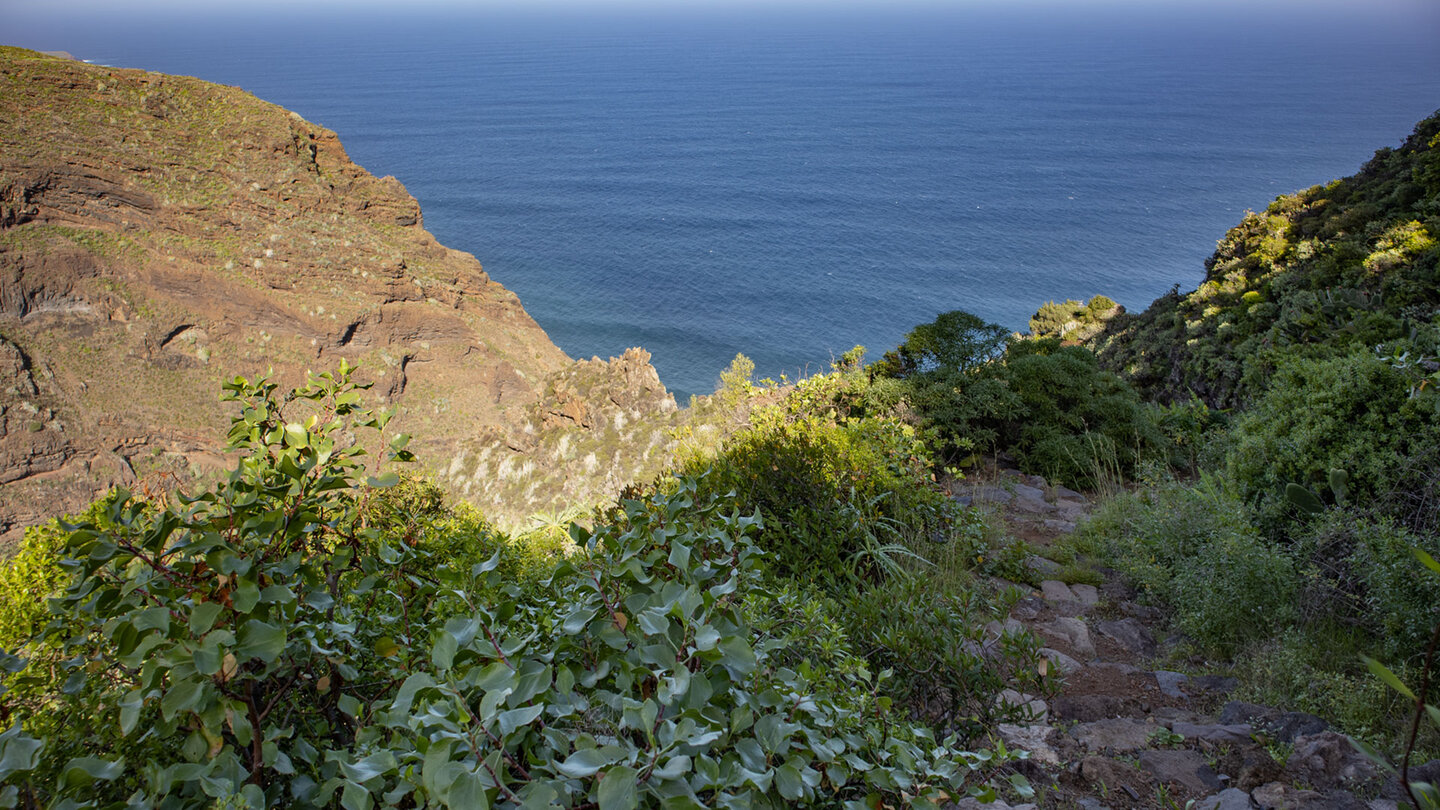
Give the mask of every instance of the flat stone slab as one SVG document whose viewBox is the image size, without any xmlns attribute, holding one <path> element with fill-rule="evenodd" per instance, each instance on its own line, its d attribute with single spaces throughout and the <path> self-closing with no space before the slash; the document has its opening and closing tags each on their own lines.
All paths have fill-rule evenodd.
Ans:
<svg viewBox="0 0 1440 810">
<path fill-rule="evenodd" d="M 1218 724 L 1200 724 L 1178 721 L 1171 724 L 1171 731 L 1190 740 L 1201 740 L 1215 744 L 1246 744 L 1251 742 L 1252 726 L 1245 724 L 1222 725 Z"/>
<path fill-rule="evenodd" d="M 1047 647 L 1040 650 L 1041 655 L 1048 659 L 1054 667 L 1058 668 L 1062 673 L 1067 674 L 1071 673 L 1083 668 L 1083 664 L 1072 657 L 1060 651 Z"/>
<path fill-rule="evenodd" d="M 1249 794 L 1236 788 L 1229 788 L 1217 794 L 1197 800 L 1193 806 L 1193 810 L 1251 810 L 1252 807 Z"/>
<path fill-rule="evenodd" d="M 1003 624 L 997 620 L 990 621 L 986 626 L 987 635 L 997 638 L 1003 635 L 1018 635 L 1022 633 L 1027 629 L 1025 625 L 1017 619 L 1011 618 L 1007 618 Z"/>
<path fill-rule="evenodd" d="M 1042 598 L 1048 602 L 1080 602 L 1072 590 L 1064 583 L 1058 580 L 1049 579 L 1042 581 L 1041 586 Z"/>
<path fill-rule="evenodd" d="M 1097 662 L 1091 666 L 1091 672 L 1117 678 L 1122 678 L 1141 671 L 1137 667 L 1127 664 L 1116 662 Z"/>
<path fill-rule="evenodd" d="M 1284 712 L 1275 708 L 1238 701 L 1231 701 L 1222 708 L 1219 718 L 1220 724 L 1249 723 L 1274 735 L 1280 742 L 1293 743 L 1300 737 L 1318 734 L 1328 729 L 1328 723 L 1318 716 L 1301 712 Z"/>
<path fill-rule="evenodd" d="M 1071 697 L 1062 694 L 1053 699 L 1055 715 L 1060 719 L 1084 722 L 1090 722 L 1113 718 L 1125 713 L 1127 707 L 1124 698 L 1111 695 L 1084 695 Z"/>
<path fill-rule="evenodd" d="M 1230 676 L 1210 675 L 1202 675 L 1191 678 L 1189 683 L 1193 689 L 1204 692 L 1223 694 L 1236 690 L 1238 684 L 1238 679 Z"/>
<path fill-rule="evenodd" d="M 1023 484 L 1016 484 L 1013 488 L 1014 497 L 1046 503 L 1045 494 L 1043 488 Z"/>
<path fill-rule="evenodd" d="M 1153 654 L 1156 648 L 1155 640 L 1149 629 L 1133 617 L 1120 620 L 1097 623 L 1097 629 L 1100 634 L 1109 638 L 1128 651 L 1138 655 L 1145 656 Z"/>
<path fill-rule="evenodd" d="M 1052 560 L 1032 554 L 1027 557 L 1025 561 L 1026 567 L 1043 577 L 1053 575 L 1057 573 L 1061 570 L 1061 566 Z"/>
<path fill-rule="evenodd" d="M 1088 660 L 1095 657 L 1096 652 L 1087 627 L 1082 620 L 1070 617 L 1062 617 L 1049 622 L 1039 625 L 1037 629 L 1054 639 L 1064 641 L 1083 659 Z"/>
<path fill-rule="evenodd" d="M 1162 727 L 1131 718 L 1118 718 L 1102 720 L 1080 724 L 1071 730 L 1071 734 L 1080 744 L 1093 751 L 1108 750 L 1120 752 L 1130 752 L 1140 750 L 1149 746 L 1152 735 Z"/>
<path fill-rule="evenodd" d="M 1054 727 L 1042 724 L 1028 725 L 1002 724 L 996 727 L 997 733 L 1008 748 L 1029 751 L 1030 761 L 1054 767 L 1060 765 L 1060 757 L 1049 741 L 1058 733 Z"/>
<path fill-rule="evenodd" d="M 1155 776 L 1158 780 L 1178 785 L 1193 794 L 1207 794 L 1222 790 L 1225 786 L 1200 753 L 1192 750 L 1150 750 L 1141 753 L 1141 768 Z"/>
<path fill-rule="evenodd" d="M 1162 693 L 1170 697 L 1179 698 L 1188 698 L 1187 694 L 1183 691 L 1182 686 L 1188 680 L 1188 676 L 1182 673 L 1161 670 L 1157 670 L 1153 674 Z"/>
<path fill-rule="evenodd" d="M 973 494 L 973 499 L 977 501 L 1000 504 L 1005 504 L 1012 500 L 1014 495 L 1004 488 L 987 486 L 975 490 Z"/>
<path fill-rule="evenodd" d="M 1016 603 L 1011 609 L 1011 616 L 1023 621 L 1032 620 L 1038 617 L 1045 608 L 1045 604 L 1042 599 L 1032 596 L 1027 596 Z"/>
<path fill-rule="evenodd" d="M 1328 801 L 1325 795 L 1316 791 L 1300 789 L 1277 782 L 1271 782 L 1256 788 L 1251 793 L 1251 800 L 1262 810 L 1300 810 L 1304 808 L 1337 808 L 1338 804 Z"/>
<path fill-rule="evenodd" d="M 1098 604 L 1100 596 L 1097 588 L 1092 585 L 1078 583 L 1069 585 L 1070 590 L 1076 597 L 1083 607 L 1089 608 Z"/>
<path fill-rule="evenodd" d="M 1060 485 L 1056 485 L 1051 488 L 1052 495 L 1058 500 L 1060 499 L 1076 501 L 1082 504 L 1088 503 L 1088 499 L 1081 493 Z"/>
<path fill-rule="evenodd" d="M 1028 709 L 1031 721 L 1037 723 L 1043 723 L 1048 719 L 1049 711 L 1046 702 L 1033 696 L 1019 692 L 1013 689 L 1005 689 L 996 698 L 997 704 L 1023 707 Z"/>
<path fill-rule="evenodd" d="M 1038 515 L 1051 513 L 1055 512 L 1055 507 L 1043 500 L 1043 497 L 1039 499 L 1018 495 L 1007 505 L 1011 510 L 1021 512 Z"/>
</svg>

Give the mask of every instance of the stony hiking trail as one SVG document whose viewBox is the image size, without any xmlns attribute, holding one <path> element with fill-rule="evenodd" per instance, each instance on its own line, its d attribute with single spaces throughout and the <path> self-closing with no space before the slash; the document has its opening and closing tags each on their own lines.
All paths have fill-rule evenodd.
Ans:
<svg viewBox="0 0 1440 810">
<path fill-rule="evenodd" d="M 1395 810 L 1405 798 L 1397 780 L 1387 777 L 1320 717 L 1231 699 L 1237 681 L 1223 673 L 1167 670 L 1203 665 L 1198 659 L 1181 659 L 1168 655 L 1181 641 L 1167 635 L 1162 613 L 1137 601 L 1135 593 L 1114 572 L 1102 569 L 1106 581 L 1098 587 L 1043 577 L 1060 573 L 1061 565 L 1041 555 L 1060 538 L 1073 532 L 1092 506 L 1083 494 L 1047 483 L 1043 478 L 1010 472 L 959 483 L 953 489 L 959 502 L 996 512 L 1011 533 L 1041 552 L 1028 561 L 1042 582 L 1014 606 L 1004 622 L 991 622 L 991 635 L 1028 629 L 1040 639 L 1048 665 L 1064 672 L 1063 686 L 1049 698 L 1007 691 L 1001 699 L 1031 705 L 1032 719 L 1026 724 L 1000 724 L 995 734 L 1006 746 L 1031 752 L 1020 768 L 1037 790 L 1031 804 L 959 802 L 958 808 L 1034 809 L 1039 808 L 1193 808 L 1197 810 L 1298 809 Z M 1440 761 L 1412 770 L 1412 778 L 1436 778 Z"/>
</svg>

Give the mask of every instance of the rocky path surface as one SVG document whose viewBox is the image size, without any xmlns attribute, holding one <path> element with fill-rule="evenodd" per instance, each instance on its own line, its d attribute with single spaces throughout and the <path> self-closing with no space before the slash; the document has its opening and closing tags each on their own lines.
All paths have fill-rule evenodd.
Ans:
<svg viewBox="0 0 1440 810">
<path fill-rule="evenodd" d="M 1403 798 L 1398 782 L 1386 778 L 1321 717 L 1230 699 L 1237 681 L 1223 674 L 1167 669 L 1161 662 L 1173 645 L 1158 611 L 1134 601 L 1134 593 L 1109 571 L 1101 587 L 1045 579 L 1012 609 L 1006 621 L 990 624 L 992 635 L 1029 629 L 1042 641 L 1046 658 L 1066 676 L 1058 693 L 1047 697 L 1007 692 L 1001 699 L 1030 704 L 1032 717 L 1028 723 L 1000 725 L 995 732 L 1006 746 L 1031 752 L 1021 769 L 1037 790 L 1031 804 L 979 804 L 967 799 L 959 808 L 1082 808 L 1086 810 L 1133 808 L 1193 808 L 1197 810 L 1306 809 L 1393 810 Z M 958 501 L 997 511 L 1011 532 L 1042 552 L 1072 530 L 1092 506 L 1081 493 L 1048 485 L 1042 477 L 1007 474 L 957 488 Z M 1039 578 L 1059 573 L 1061 566 L 1041 555 L 1029 560 Z"/>
</svg>

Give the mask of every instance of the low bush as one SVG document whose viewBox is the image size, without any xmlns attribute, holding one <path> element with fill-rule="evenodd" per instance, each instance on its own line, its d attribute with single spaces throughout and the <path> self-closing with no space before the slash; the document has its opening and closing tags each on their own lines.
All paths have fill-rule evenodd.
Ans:
<svg viewBox="0 0 1440 810">
<path fill-rule="evenodd" d="M 1008 688 L 1035 694 L 1051 694 L 1060 678 L 1041 674 L 1040 642 L 1029 632 L 992 634 L 986 624 L 1004 617 L 996 602 L 975 588 L 939 591 L 923 576 L 895 578 L 852 597 L 846 606 L 848 633 L 873 666 L 886 668 L 895 674 L 890 690 L 911 715 L 939 729 L 949 729 L 971 739 L 989 732 L 999 722 L 1025 722 L 1024 707 L 997 700 L 999 693 Z"/>
<path fill-rule="evenodd" d="M 617 522 L 571 531 L 576 549 L 541 582 L 516 581 L 505 548 L 470 518 L 449 516 L 422 486 L 406 489 L 393 474 L 364 477 L 359 448 L 337 439 L 386 422 L 359 408 L 359 394 L 343 367 L 282 399 L 271 383 L 237 380 L 227 388 L 243 408 L 230 437 L 245 455 L 227 483 L 177 504 L 139 504 L 122 494 L 68 534 L 62 563 L 69 585 L 50 605 L 49 629 L 20 645 L 21 658 L 4 654 L 3 715 L 21 721 L 0 736 L 0 802 L 11 806 L 320 807 L 657 806 L 777 807 L 799 805 L 860 807 L 909 801 L 928 806 L 966 794 L 985 796 L 1003 758 L 939 742 L 923 727 L 895 720 L 881 685 L 824 611 L 775 583 L 753 538 L 761 521 L 701 495 L 695 480 L 679 480 L 649 498 L 622 502 Z M 403 461 L 404 439 L 398 436 L 385 455 Z"/>
<path fill-rule="evenodd" d="M 1366 653 L 1400 665 L 1411 665 L 1422 657 L 1436 622 L 1435 605 L 1440 604 L 1440 577 L 1420 576 L 1414 552 L 1418 547 L 1433 556 L 1440 553 L 1440 543 L 1435 536 L 1415 536 L 1387 518 L 1373 519 L 1357 511 L 1331 508 L 1311 522 L 1295 541 L 1295 553 L 1301 564 L 1305 589 L 1301 603 L 1306 621 L 1354 626 L 1372 640 Z"/>
<path fill-rule="evenodd" d="M 1296 575 L 1292 560 L 1253 528 L 1244 505 L 1226 493 L 1218 481 L 1204 478 L 1198 486 L 1187 486 L 1171 478 L 1163 477 L 1137 492 L 1117 495 L 1104 503 L 1094 516 L 1082 525 L 1076 542 L 1122 573 L 1146 595 L 1169 612 L 1177 628 L 1201 645 L 1219 652 L 1230 652 L 1250 641 L 1269 635 L 1293 621 Z"/>
<path fill-rule="evenodd" d="M 1021 468 L 1067 485 L 1091 488 L 1116 475 L 1129 475 L 1143 459 L 1168 452 L 1172 443 L 1159 428 L 1154 408 L 1142 402 L 1136 390 L 1117 375 L 1101 369 L 1092 352 L 1080 346 L 1064 346 L 1058 338 L 1008 341 L 1002 328 L 957 310 L 940 316 L 934 323 L 915 328 L 900 347 L 870 369 L 873 379 L 893 381 L 885 391 L 908 405 L 941 459 L 949 463 L 978 452 L 1012 453 Z"/>
<path fill-rule="evenodd" d="M 1408 737 L 1413 703 L 1393 692 L 1368 669 L 1361 658 L 1374 642 L 1364 631 L 1342 625 L 1325 623 L 1281 630 L 1273 637 L 1253 644 L 1237 655 L 1234 673 L 1240 683 L 1235 698 L 1314 714 L 1327 720 L 1344 733 L 1383 751 L 1403 751 Z M 1428 727 L 1418 740 L 1418 762 L 1440 755 L 1440 730 Z M 1413 683 L 1418 681 L 1414 667 L 1396 665 L 1399 676 Z"/>
<path fill-rule="evenodd" d="M 1156 424 L 1151 407 L 1142 402 L 1134 388 L 1112 373 L 1102 370 L 1092 352 L 1080 346 L 1062 346 L 1057 339 L 1016 342 L 1005 357 L 1004 367 L 1007 383 L 1020 402 L 1019 412 L 1001 431 L 1002 446 L 1013 452 L 1022 468 L 1058 482 L 1089 489 L 1102 483 L 1105 472 L 1111 469 L 1129 476 L 1142 460 L 1159 454 L 1168 444 Z"/>
<path fill-rule="evenodd" d="M 1224 467 L 1246 501 L 1255 505 L 1262 530 L 1278 540 L 1292 533 L 1297 511 L 1285 496 L 1286 484 L 1295 483 L 1333 501 L 1327 482 L 1333 469 L 1347 473 L 1349 500 L 1364 505 L 1384 503 L 1393 493 L 1407 491 L 1423 484 L 1403 477 L 1408 470 L 1407 458 L 1433 458 L 1440 443 L 1440 413 L 1434 392 L 1412 392 L 1410 382 L 1402 370 L 1365 349 L 1339 358 L 1324 360 L 1299 360 L 1282 365 L 1255 406 L 1237 419 Z"/>
<path fill-rule="evenodd" d="M 828 415 L 792 414 L 779 407 L 755 413 L 752 427 L 732 437 L 717 456 L 691 458 L 681 469 L 687 476 L 703 473 L 702 496 L 730 498 L 741 511 L 761 513 L 767 526 L 761 539 L 776 573 L 841 594 L 862 582 L 879 582 L 900 558 L 913 555 L 935 540 L 945 538 L 951 511 L 957 509 L 932 485 L 928 455 L 912 428 L 893 420 L 867 418 L 841 422 Z"/>
</svg>

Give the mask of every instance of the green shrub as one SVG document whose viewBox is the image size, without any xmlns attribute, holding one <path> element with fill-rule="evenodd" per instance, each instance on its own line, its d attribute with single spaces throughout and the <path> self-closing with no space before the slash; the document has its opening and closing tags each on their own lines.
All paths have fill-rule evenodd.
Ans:
<svg viewBox="0 0 1440 810">
<path fill-rule="evenodd" d="M 1106 501 L 1081 528 L 1076 542 L 1098 554 L 1171 614 L 1175 626 L 1203 646 L 1223 652 L 1231 651 L 1249 641 L 1272 634 L 1293 620 L 1296 577 L 1292 560 L 1253 528 L 1247 510 L 1215 481 L 1207 478 L 1193 488 L 1165 478 L 1138 492 L 1120 494 Z"/>
<path fill-rule="evenodd" d="M 33 636 L 49 619 L 45 601 L 59 590 L 66 579 L 60 565 L 68 532 L 62 528 L 60 519 L 27 529 L 15 556 L 0 564 L 0 649 L 12 650 Z M 85 516 L 93 520 L 102 509 L 93 509 Z M 67 522 L 86 519 L 69 515 Z"/>
<path fill-rule="evenodd" d="M 878 374 L 902 378 L 934 372 L 948 373 L 973 371 L 1003 356 L 1009 341 L 1009 330 L 964 311 L 956 310 L 941 314 L 932 323 L 915 326 L 897 349 L 887 353 L 876 369 Z"/>
<path fill-rule="evenodd" d="M 830 416 L 789 415 L 783 409 L 773 408 L 756 413 L 752 427 L 734 436 L 716 457 L 690 459 L 682 469 L 688 475 L 706 472 L 701 484 L 703 496 L 728 497 L 744 512 L 759 512 L 767 525 L 760 539 L 778 575 L 818 584 L 834 592 L 846 591 L 856 583 L 882 579 L 896 557 L 905 557 L 946 532 L 948 501 L 932 484 L 928 458 L 913 429 L 895 421 L 869 418 L 838 423 Z"/>
<path fill-rule="evenodd" d="M 623 520 L 591 532 L 572 527 L 578 552 L 558 563 L 542 587 L 524 587 L 503 570 L 505 549 L 480 562 L 449 531 L 465 531 L 422 484 L 379 495 L 400 483 L 391 473 L 360 481 L 359 445 L 337 446 L 336 437 L 364 428 L 383 428 L 386 417 L 364 412 L 345 365 L 282 400 L 271 383 L 237 380 L 226 388 L 243 407 L 230 436 L 246 454 L 227 483 L 176 505 L 139 505 L 122 494 L 66 539 L 68 590 L 51 604 L 51 629 L 22 646 L 32 665 L 6 655 L 3 712 L 24 722 L 3 733 L 2 801 L 14 805 L 138 804 L 171 807 L 484 807 L 496 803 L 574 806 L 860 806 L 867 800 L 932 804 L 948 796 L 993 794 L 983 785 L 1001 759 L 937 743 L 926 729 L 890 719 L 888 699 L 828 616 L 771 583 L 753 536 L 759 521 L 700 498 L 695 481 L 677 481 L 665 495 L 622 503 Z M 403 461 L 403 436 L 385 454 Z M 475 548 L 488 550 L 494 538 L 475 536 Z"/>
<path fill-rule="evenodd" d="M 1240 683 L 1235 698 L 1314 714 L 1326 719 L 1342 732 L 1389 753 L 1403 749 L 1410 728 L 1410 712 L 1414 704 L 1391 691 L 1367 669 L 1361 658 L 1373 640 L 1363 631 L 1337 624 L 1319 624 L 1282 630 L 1271 638 L 1247 647 L 1242 655 L 1237 655 L 1234 673 Z M 1421 762 L 1440 752 L 1440 733 L 1431 727 L 1419 738 Z M 1413 683 L 1416 673 L 1412 668 L 1396 666 L 1399 675 Z"/>
<path fill-rule="evenodd" d="M 1102 475 L 1108 468 L 1129 475 L 1139 462 L 1167 446 L 1148 405 L 1141 401 L 1135 389 L 1115 375 L 1100 368 L 1092 352 L 1082 347 L 1061 345 L 1054 339 L 1025 341 L 1015 344 L 1005 358 L 1004 368 L 1008 385 L 1020 402 L 1019 412 L 1001 431 L 1001 445 L 1014 453 L 1022 468 L 1068 485 L 1091 489 L 1102 483 Z"/>
<path fill-rule="evenodd" d="M 1281 365 L 1255 407 L 1236 420 L 1225 468 L 1246 501 L 1255 504 L 1261 527 L 1274 538 L 1287 536 L 1295 510 L 1285 497 L 1286 484 L 1293 483 L 1325 495 L 1331 470 L 1342 470 L 1349 475 L 1349 497 L 1353 502 L 1367 504 L 1385 500 L 1389 493 L 1413 488 L 1417 482 L 1401 477 L 1409 457 L 1433 457 L 1440 442 L 1440 418 L 1432 396 L 1411 396 L 1405 374 L 1367 350 L 1326 360 L 1298 360 Z"/>
<path fill-rule="evenodd" d="M 847 605 L 849 637 L 873 665 L 896 673 L 890 691 L 912 716 L 938 729 L 949 729 L 968 739 L 986 733 L 998 723 L 1025 721 L 1024 708 L 996 700 L 1006 687 L 1037 694 L 1052 693 L 1059 678 L 1039 675 L 1040 644 L 1029 631 L 990 639 L 986 624 L 1000 617 L 996 604 L 973 586 L 938 592 L 925 577 L 896 577 L 850 598 Z"/>
<path fill-rule="evenodd" d="M 1374 641 L 1366 653 L 1400 665 L 1410 665 L 1422 656 L 1436 623 L 1435 605 L 1440 604 L 1440 577 L 1418 576 L 1419 568 L 1413 551 L 1418 548 L 1432 555 L 1440 553 L 1436 536 L 1415 536 L 1387 519 L 1375 520 L 1355 510 L 1330 509 L 1313 521 L 1295 541 L 1296 554 L 1304 566 L 1306 590 L 1301 604 L 1309 621 L 1344 624 L 1359 627 Z"/>
</svg>

